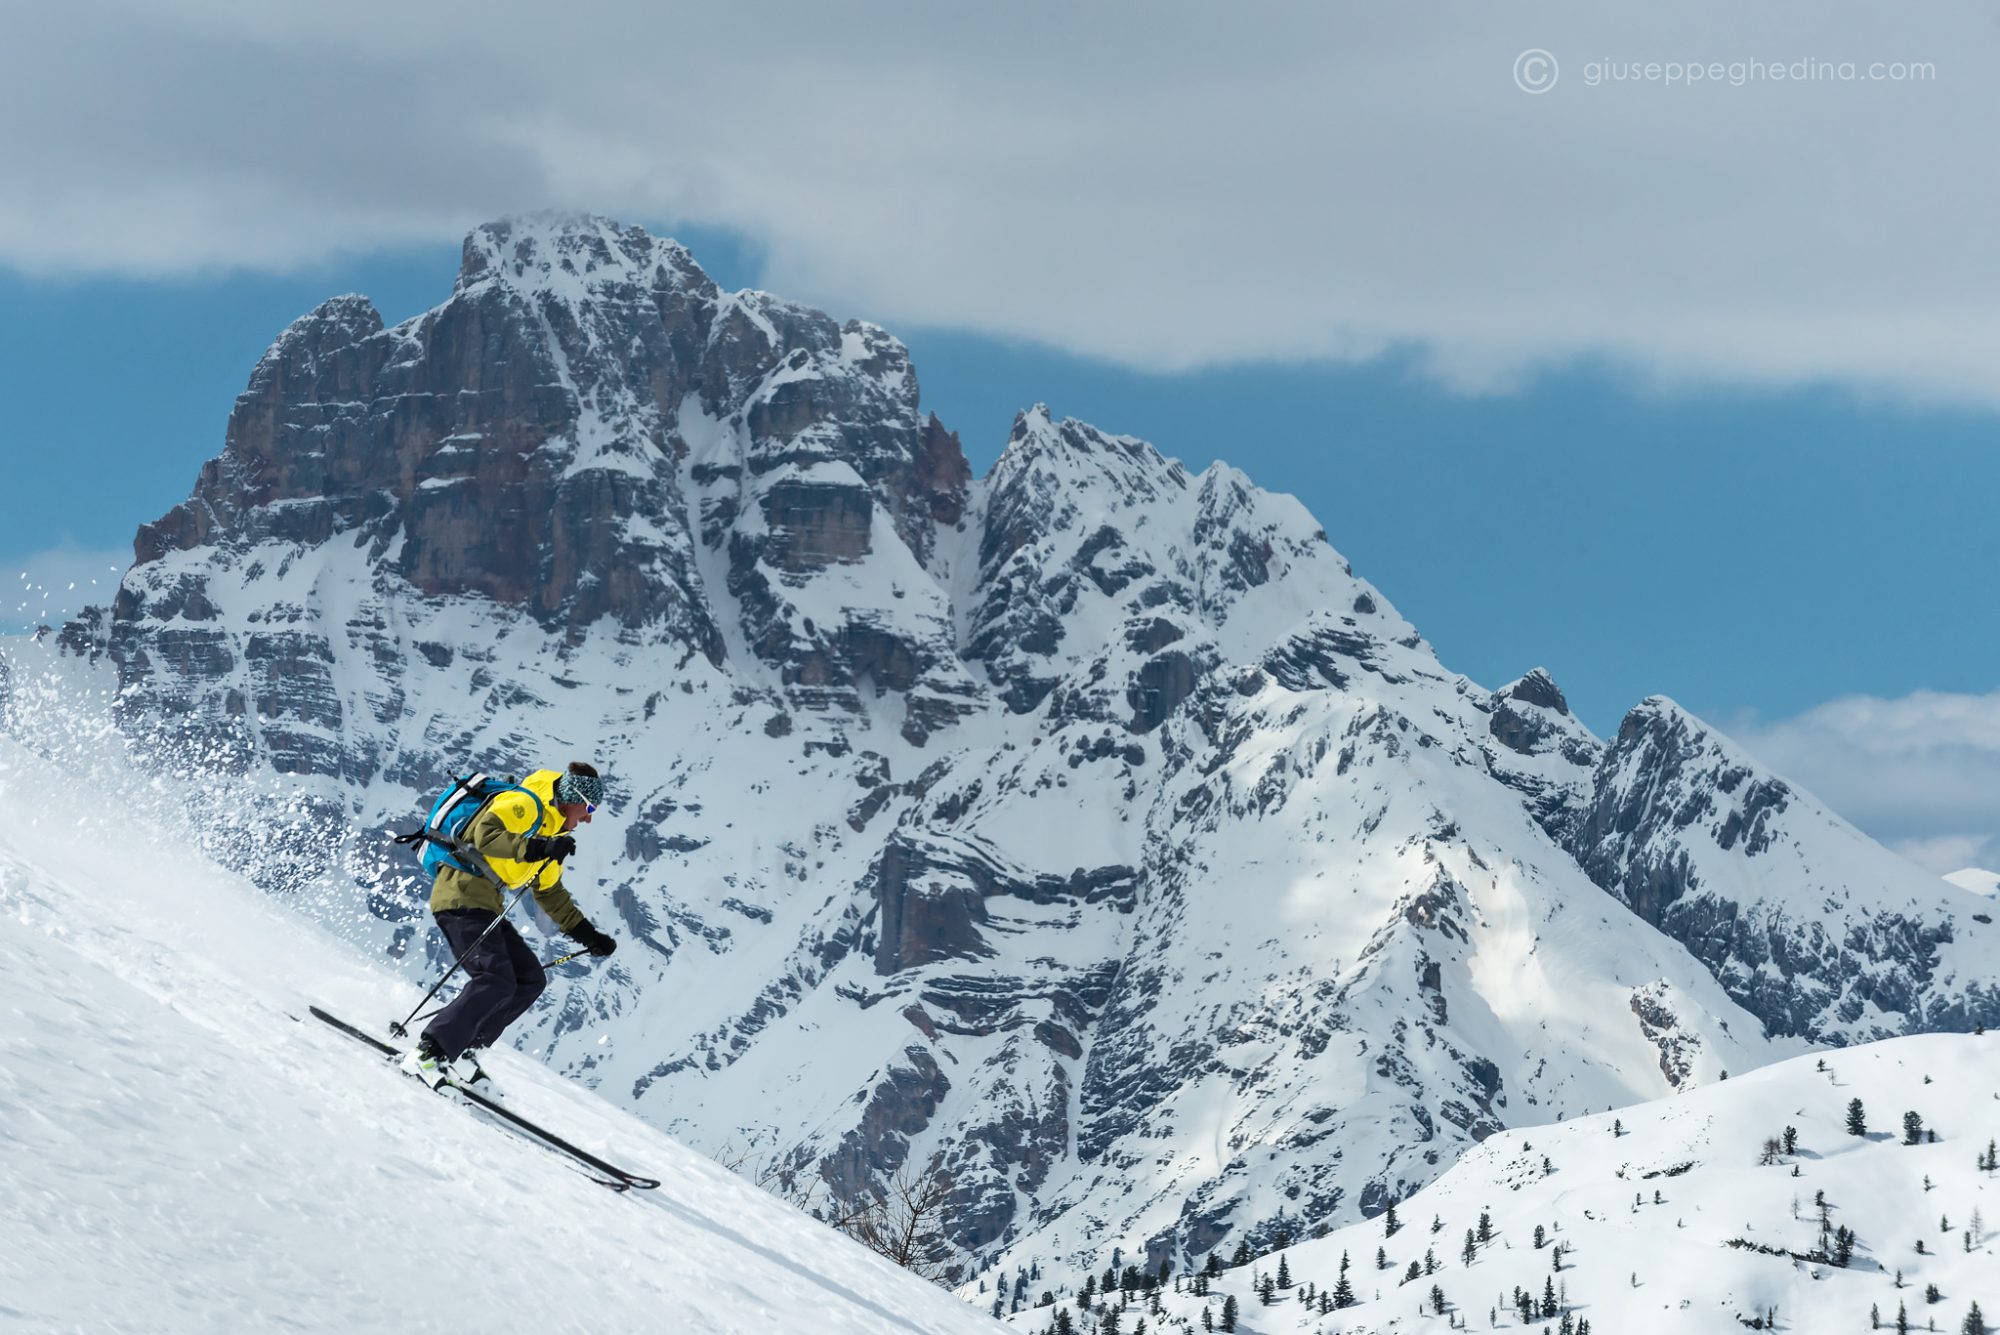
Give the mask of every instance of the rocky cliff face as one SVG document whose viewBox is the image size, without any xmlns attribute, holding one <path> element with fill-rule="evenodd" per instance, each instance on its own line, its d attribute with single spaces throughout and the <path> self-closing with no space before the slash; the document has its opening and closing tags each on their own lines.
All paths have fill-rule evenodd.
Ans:
<svg viewBox="0 0 2000 1335">
<path fill-rule="evenodd" d="M 1962 1030 L 2000 1023 L 2000 986 L 1991 963 L 2000 938 L 1978 900 L 1896 858 L 1666 699 L 1655 697 L 1630 712 L 1600 763 L 1590 799 L 1568 830 L 1567 843 L 1585 872 L 1638 915 L 1683 943 L 1771 1033 L 1834 1043 L 1856 1042 L 1928 1030 Z"/>
<path fill-rule="evenodd" d="M 1648 725 L 1607 748 L 1579 725 L 1544 672 L 1490 693 L 1448 671 L 1380 593 L 1355 576 L 1304 509 L 1219 464 L 1195 475 L 1143 442 L 1028 410 L 989 475 L 973 480 L 955 435 L 921 411 L 908 353 L 882 329 L 713 285 L 681 247 L 596 219 L 533 219 L 475 231 L 450 300 L 390 330 L 359 297 L 333 300 L 286 331 L 259 365 L 190 501 L 143 531 L 117 601 L 66 628 L 65 646 L 115 672 L 134 734 L 189 736 L 251 771 L 278 774 L 336 846 L 290 845 L 286 868 L 317 861 L 338 928 L 423 974 L 438 964 L 415 877 L 379 844 L 450 771 L 597 759 L 613 792 L 569 870 L 580 903 L 628 943 L 606 967 L 568 966 L 519 1040 L 701 1147 L 861 1194 L 906 1167 L 951 1174 L 950 1249 L 967 1265 L 1101 1262 L 1111 1244 L 1156 1260 L 1349 1220 L 1413 1189 L 1491 1131 L 1659 1095 L 1850 1031 L 1818 1021 L 1820 973 L 1846 958 L 1891 1028 L 1956 1023 L 1989 1004 L 1948 952 L 1894 995 L 1883 977 L 1908 956 L 1801 947 L 1766 916 L 1748 933 L 1712 930 L 1746 883 L 1693 850 L 1761 856 L 1801 797 L 1769 777 L 1718 769 Z M 1816 894 L 1826 847 L 1757 865 Z"/>
</svg>

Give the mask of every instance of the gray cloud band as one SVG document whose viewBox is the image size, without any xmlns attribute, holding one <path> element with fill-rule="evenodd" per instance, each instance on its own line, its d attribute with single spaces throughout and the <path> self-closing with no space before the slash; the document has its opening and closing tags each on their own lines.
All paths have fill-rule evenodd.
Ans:
<svg viewBox="0 0 2000 1335">
<path fill-rule="evenodd" d="M 1526 98 L 1495 64 L 1496 51 L 1687 51 L 1690 31 L 1719 48 L 1777 52 L 1799 45 L 1779 10 L 1723 4 L 1609 8 L 1564 0 L 1524 21 L 1501 7 L 1474 7 L 1445 29 L 1416 12 L 1313 5 L 1248 11 L 1163 2 L 1136 25 L 1120 6 L 936 6 L 877 13 L 811 4 L 678 11 L 614 4 L 583 24 L 550 26 L 534 7 L 497 0 L 476 24 L 368 0 L 336 10 L 197 4 L 53 7 L 0 53 L 0 107 L 15 130 L 0 145 L 0 262 L 35 271 L 166 274 L 240 265 L 283 268 L 366 247 L 455 239 L 487 217 L 545 206 L 589 209 L 660 228 L 688 222 L 742 230 L 767 254 L 769 286 L 844 314 L 1023 338 L 1156 371 L 1257 359 L 1350 361 L 1411 348 L 1422 371 L 1459 390 L 1503 390 L 1542 366 L 1588 355 L 1661 379 L 1796 384 L 1832 380 L 1917 398 L 1999 402 L 2000 278 L 1986 261 L 2000 178 L 1962 168 L 1961 128 L 2000 119 L 2000 81 L 1953 79 L 1808 99 L 1766 79 L 1725 98 L 1575 98 L 1580 71 L 1546 66 L 1557 95 Z M 1898 51 L 1949 51 L 1969 65 L 2000 54 L 1986 11 L 1950 1 L 1896 14 Z M 1880 48 L 1880 15 L 1860 5 L 1816 6 L 1812 41 L 1824 51 Z"/>
</svg>

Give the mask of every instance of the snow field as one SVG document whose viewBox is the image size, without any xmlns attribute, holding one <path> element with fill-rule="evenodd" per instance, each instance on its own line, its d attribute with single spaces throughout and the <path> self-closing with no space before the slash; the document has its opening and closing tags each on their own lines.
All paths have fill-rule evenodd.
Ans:
<svg viewBox="0 0 2000 1335">
<path fill-rule="evenodd" d="M 378 1031 L 420 995 L 295 920 L 238 879 L 175 848 L 170 833 L 74 814 L 86 796 L 0 739 L 0 796 L 18 816 L 0 831 L 0 1254 L 0 1328 L 41 1331 L 382 1330 L 597 1330 L 935 1332 L 993 1329 L 988 1320 L 513 1051 L 491 1059 L 514 1107 L 618 1164 L 662 1179 L 660 1191 L 620 1196 L 587 1181 L 566 1163 L 403 1079 L 361 1045 L 305 1017 L 312 1000 Z"/>
</svg>

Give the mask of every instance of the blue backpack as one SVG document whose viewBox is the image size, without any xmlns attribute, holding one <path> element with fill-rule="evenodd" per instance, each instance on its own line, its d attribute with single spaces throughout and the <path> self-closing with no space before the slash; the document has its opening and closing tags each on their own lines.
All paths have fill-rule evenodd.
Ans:
<svg viewBox="0 0 2000 1335">
<path fill-rule="evenodd" d="M 447 866 L 476 875 L 491 876 L 484 857 L 461 840 L 466 829 L 492 799 L 502 793 L 512 791 L 527 794 L 536 804 L 536 820 L 526 833 L 532 837 L 540 831 L 547 812 L 542 799 L 511 776 L 471 775 L 457 777 L 452 786 L 436 799 L 422 828 L 395 838 L 394 844 L 415 846 L 414 851 L 426 875 L 434 879 L 438 872 Z"/>
</svg>

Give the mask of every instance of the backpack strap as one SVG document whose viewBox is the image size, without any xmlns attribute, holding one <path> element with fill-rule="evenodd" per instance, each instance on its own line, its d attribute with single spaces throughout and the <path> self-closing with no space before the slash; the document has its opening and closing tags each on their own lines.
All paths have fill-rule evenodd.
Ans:
<svg viewBox="0 0 2000 1335">
<path fill-rule="evenodd" d="M 391 841 L 398 845 L 410 845 L 425 842 L 436 843 L 456 856 L 460 845 L 443 828 L 443 822 L 458 803 L 468 797 L 482 796 L 486 775 L 480 773 L 456 778 L 453 787 L 435 804 L 425 825 L 416 830 L 396 837 Z"/>
</svg>

